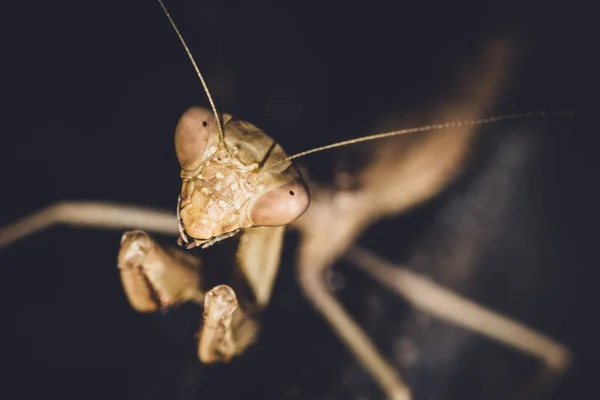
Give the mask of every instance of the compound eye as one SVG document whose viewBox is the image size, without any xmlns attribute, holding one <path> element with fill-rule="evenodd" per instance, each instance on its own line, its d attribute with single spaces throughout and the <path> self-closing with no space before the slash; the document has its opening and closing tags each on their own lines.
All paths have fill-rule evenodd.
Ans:
<svg viewBox="0 0 600 400">
<path fill-rule="evenodd" d="M 310 196 L 307 187 L 301 178 L 296 178 L 280 186 L 269 190 L 263 193 L 254 203 L 250 211 L 250 219 L 255 226 L 280 226 L 289 224 L 301 216 L 307 208 L 310 202 Z"/>
<path fill-rule="evenodd" d="M 175 148 L 178 160 L 182 169 L 187 170 L 193 170 L 199 167 L 203 160 L 203 156 L 208 144 L 211 130 L 216 126 L 216 121 L 213 113 L 209 110 L 203 107 L 192 107 L 186 110 L 180 118 L 177 125 L 175 135 Z"/>
</svg>

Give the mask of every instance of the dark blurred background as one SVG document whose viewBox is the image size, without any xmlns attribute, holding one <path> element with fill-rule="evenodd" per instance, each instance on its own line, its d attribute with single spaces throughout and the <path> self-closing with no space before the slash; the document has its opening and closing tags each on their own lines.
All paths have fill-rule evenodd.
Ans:
<svg viewBox="0 0 600 400">
<path fill-rule="evenodd" d="M 300 2 L 167 0 L 167 5 L 206 77 L 218 108 L 248 120 L 270 133 L 290 153 L 369 133 L 382 115 L 428 109 L 456 74 L 457 68 L 487 34 L 517 33 L 526 50 L 494 114 L 540 110 L 572 110 L 579 98 L 572 78 L 577 74 L 575 20 L 567 8 L 519 2 Z M 196 359 L 194 337 L 202 310 L 190 305 L 158 315 L 140 315 L 131 310 L 122 291 L 115 263 L 121 232 L 56 227 L 0 250 L 1 294 L 0 399 L 30 399 L 54 396 L 63 398 L 110 399 L 381 399 L 382 394 L 302 297 L 295 282 L 293 266 L 295 235 L 291 232 L 271 305 L 264 317 L 264 335 L 246 355 L 225 366 L 204 367 Z M 208 104 L 198 80 L 165 16 L 155 1 L 85 2 L 9 1 L 0 6 L 2 130 L 0 136 L 1 226 L 59 200 L 104 200 L 174 210 L 180 182 L 172 135 L 179 115 L 192 104 Z M 385 258 L 401 262 L 470 297 L 529 324 L 568 345 L 575 352 L 574 366 L 554 393 L 553 399 L 578 399 L 598 391 L 594 385 L 600 353 L 596 316 L 598 271 L 595 251 L 598 161 L 594 140 L 572 119 L 544 119 L 485 127 L 467 172 L 442 195 L 410 214 L 379 223 L 365 234 L 362 243 Z M 538 363 L 486 340 L 415 312 L 396 296 L 340 262 L 333 275 L 339 297 L 413 386 L 416 399 L 501 399 L 537 371 Z M 300 160 L 315 179 L 325 183 L 345 152 L 335 151 Z M 452 250 L 468 244 L 475 255 L 467 265 L 458 265 Z M 235 249 L 233 240 L 205 253 L 216 263 Z M 408 365 L 403 354 L 409 350 L 418 355 Z M 170 245 L 175 239 L 158 237 Z"/>
</svg>

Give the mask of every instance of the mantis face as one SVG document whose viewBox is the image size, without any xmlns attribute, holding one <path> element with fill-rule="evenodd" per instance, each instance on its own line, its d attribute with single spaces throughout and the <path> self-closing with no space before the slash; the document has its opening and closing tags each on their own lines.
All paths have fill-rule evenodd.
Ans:
<svg viewBox="0 0 600 400">
<path fill-rule="evenodd" d="M 309 205 L 310 199 L 308 190 L 299 171 L 291 162 L 286 160 L 287 155 L 279 144 L 261 130 L 248 122 L 234 119 L 231 115 L 222 114 L 223 136 L 219 132 L 216 118 L 210 110 L 200 107 L 191 107 L 180 117 L 175 134 L 175 149 L 181 168 L 182 188 L 178 204 L 178 217 L 181 239 L 189 248 L 201 245 L 205 248 L 220 240 L 234 235 L 242 229 L 261 226 L 273 227 L 287 225 L 302 215 Z"/>
</svg>

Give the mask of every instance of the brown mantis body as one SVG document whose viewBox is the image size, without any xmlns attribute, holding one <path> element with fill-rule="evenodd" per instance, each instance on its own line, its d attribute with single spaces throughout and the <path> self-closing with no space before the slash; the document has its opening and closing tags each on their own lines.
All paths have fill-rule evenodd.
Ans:
<svg viewBox="0 0 600 400">
<path fill-rule="evenodd" d="M 468 125 L 449 132 L 426 133 L 418 138 L 408 138 L 393 146 L 381 149 L 369 169 L 357 178 L 367 190 L 362 193 L 330 193 L 317 187 L 313 188 L 313 204 L 305 216 L 298 220 L 295 226 L 303 233 L 305 240 L 300 249 L 299 277 L 310 298 L 332 323 L 384 389 L 389 397 L 406 398 L 408 390 L 376 353 L 344 315 L 326 295 L 319 277 L 325 268 L 346 251 L 360 230 L 374 218 L 403 211 L 432 197 L 446 186 L 458 172 L 467 155 L 475 130 Z M 204 362 L 229 360 L 231 356 L 251 343 L 255 327 L 250 328 L 250 334 L 236 332 L 236 327 L 247 321 L 241 312 L 252 314 L 266 305 L 278 261 L 278 256 L 267 255 L 268 261 L 260 260 L 248 269 L 242 264 L 242 272 L 247 282 L 242 287 L 247 286 L 251 289 L 248 298 L 238 304 L 229 291 L 220 285 L 208 292 L 210 301 L 204 300 L 205 314 L 204 331 L 200 338 L 199 355 Z M 142 274 L 131 279 L 125 276 L 123 282 L 133 304 L 140 300 L 138 309 L 146 311 L 190 300 L 201 302 L 204 293 L 195 289 L 201 286 L 192 266 L 195 262 L 190 261 L 190 267 L 176 266 L 166 255 L 168 251 L 160 252 L 158 258 L 168 264 L 161 267 L 185 277 L 192 270 L 190 277 L 173 280 L 176 287 L 178 283 L 194 284 L 189 291 L 180 287 L 170 288 L 168 278 L 151 276 L 157 266 L 136 265 Z M 205 234 L 204 227 L 192 227 L 206 199 L 193 200 L 196 183 L 183 182 L 181 208 L 182 229 L 198 244 L 213 243 L 215 239 L 244 228 L 251 232 L 255 221 L 251 216 L 246 223 L 236 219 L 236 224 Z M 472 102 L 467 102 L 465 107 L 445 111 L 441 120 L 461 120 L 479 117 L 491 101 L 500 81 L 501 70 L 488 72 L 492 80 L 480 79 L 486 83 L 472 94 Z M 408 149 L 401 163 L 406 169 L 389 167 L 390 153 L 398 153 L 400 149 Z M 384 159 L 388 170 L 399 171 L 398 175 L 388 180 L 377 180 L 372 177 L 381 176 Z M 569 357 L 559 351 L 557 369 L 564 368 Z M 264 250 L 253 250 L 251 245 L 242 245 L 242 250 L 264 255 Z M 395 190 L 388 185 L 395 180 L 405 185 Z M 274 227 L 277 233 L 270 241 L 277 242 L 282 230 Z M 249 193 L 240 203 L 255 197 L 257 193 Z M 342 220 L 345 226 L 337 225 L 333 231 L 327 228 Z M 379 207 L 364 207 L 375 201 L 379 202 Z M 187 176 L 182 174 L 184 179 L 197 179 L 198 175 Z M 226 139 L 230 137 L 227 133 L 227 124 L 223 118 Z M 289 167 L 289 163 L 280 165 L 282 172 Z M 377 215 L 364 211 L 373 209 L 377 210 Z M 217 177 L 218 171 L 213 171 L 210 177 Z M 226 196 L 235 203 L 235 195 Z M 325 240 L 331 245 L 325 248 L 322 244 Z M 123 274 L 131 274 L 129 270 L 122 268 Z M 224 175 L 216 181 L 226 180 L 228 176 Z M 291 173 L 292 180 L 298 177 L 295 173 Z M 453 149 L 448 153 L 440 149 Z M 262 276 L 265 267 L 267 277 Z M 261 150 L 268 151 L 267 145 Z"/>
</svg>

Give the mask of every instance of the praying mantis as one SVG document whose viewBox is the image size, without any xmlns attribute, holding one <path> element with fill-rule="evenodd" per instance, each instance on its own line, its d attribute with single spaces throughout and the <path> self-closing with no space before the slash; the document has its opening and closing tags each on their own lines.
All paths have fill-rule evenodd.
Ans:
<svg viewBox="0 0 600 400">
<path fill-rule="evenodd" d="M 303 216 L 296 221 L 291 221 L 294 227 L 303 234 L 305 242 L 300 246 L 299 259 L 299 278 L 310 299 L 334 327 L 345 342 L 375 379 L 389 398 L 409 398 L 409 389 L 401 378 L 377 353 L 357 328 L 331 300 L 324 288 L 320 276 L 324 269 L 345 252 L 358 234 L 371 220 L 406 209 L 433 196 L 444 188 L 451 180 L 462 163 L 474 134 L 474 129 L 463 127 L 456 127 L 456 132 L 446 132 L 438 134 L 426 133 L 409 146 L 401 141 L 398 148 L 407 148 L 415 154 L 414 163 L 406 162 L 412 158 L 407 156 L 402 162 L 410 167 L 407 172 L 403 172 L 402 166 L 389 166 L 389 152 L 399 150 L 391 147 L 379 150 L 379 155 L 360 179 L 363 183 L 363 194 L 359 196 L 351 190 L 340 190 L 333 192 L 315 185 L 310 189 L 312 200 L 312 204 Z M 480 82 L 486 82 L 462 110 L 460 107 L 443 112 L 442 122 L 449 116 L 452 121 L 478 117 L 492 99 L 502 71 L 487 71 L 491 77 L 489 82 L 483 77 Z M 559 345 L 540 336 L 534 336 L 531 341 L 545 344 L 540 349 L 524 344 L 525 349 L 536 355 L 546 355 L 558 349 L 549 362 L 550 367 L 559 370 L 564 369 L 568 363 L 568 353 Z M 390 181 L 378 181 L 375 177 L 382 175 L 383 159 L 387 162 L 386 170 L 399 171 L 399 176 L 413 176 L 415 186 L 410 189 L 401 188 L 411 195 L 407 199 L 393 190 L 381 190 L 390 185 Z M 265 306 L 274 277 L 267 279 L 256 278 L 250 285 L 253 295 L 260 305 Z M 374 276 L 381 274 L 389 278 L 382 278 L 388 282 L 394 281 L 384 272 L 369 267 L 369 257 L 355 248 L 348 257 L 355 260 L 364 260 L 360 265 Z M 213 361 L 212 357 L 230 359 L 227 350 L 215 350 L 209 336 L 207 348 L 200 345 L 199 353 L 207 353 L 207 357 L 199 356 L 206 361 Z M 430 155 L 429 161 L 440 158 L 439 148 L 451 148 L 453 154 L 442 153 L 447 156 L 447 165 L 436 164 L 437 170 L 427 170 L 428 158 L 424 154 Z M 64 215 L 85 214 L 85 208 L 58 207 L 54 209 L 52 218 L 71 218 Z M 140 214 L 139 227 L 151 230 L 162 224 L 159 217 L 154 226 L 149 217 Z M 407 274 L 404 279 L 410 286 L 421 285 L 423 293 L 428 293 L 427 283 Z M 422 303 L 422 299 L 403 292 L 406 297 L 417 306 L 432 312 L 433 306 Z M 375 211 L 369 211 L 362 215 L 356 210 L 372 210 L 373 207 L 366 207 L 364 201 L 372 202 L 380 196 L 380 205 Z M 142 237 L 147 238 L 142 234 L 133 232 L 123 238 L 123 244 L 128 244 L 130 239 Z M 135 215 L 134 210 L 126 210 L 125 214 L 116 215 L 114 220 L 119 221 L 126 214 Z M 464 305 L 466 310 L 483 311 L 465 304 L 458 300 L 455 305 Z M 107 209 L 100 214 L 102 219 L 108 220 L 109 211 Z M 250 347 L 250 338 L 236 347 L 244 348 L 246 344 Z M 431 293 L 440 293 L 439 288 L 429 286 Z M 488 61 L 489 65 L 502 65 L 499 60 Z M 275 238 L 273 244 L 267 247 L 277 248 L 279 239 Z M 197 292 L 183 298 L 187 300 L 196 298 Z M 231 348 L 230 340 L 224 340 L 225 348 Z M 170 221 L 164 220 L 174 230 L 171 214 Z M 419 189 L 419 182 L 428 182 L 428 178 L 430 182 Z M 282 235 L 283 229 L 276 228 L 277 235 Z M 331 245 L 327 249 L 323 248 L 324 241 Z M 378 195 L 364 196 L 371 191 Z M 125 287 L 127 287 L 129 278 L 124 278 Z M 184 281 L 188 283 L 195 283 L 191 278 Z M 217 285 L 217 294 L 223 288 Z M 450 303 L 451 296 L 443 298 Z M 469 327 L 470 321 L 463 321 L 465 325 Z M 355 217 L 349 217 L 351 210 Z M 185 273 L 186 269 L 182 267 L 181 272 Z M 184 222 L 183 227 L 191 225 Z M 335 222 L 336 229 L 331 232 Z M 371 187 L 363 182 L 372 183 Z M 517 326 L 517 331 L 524 328 Z M 410 144 L 411 139 L 406 139 Z"/>
</svg>

